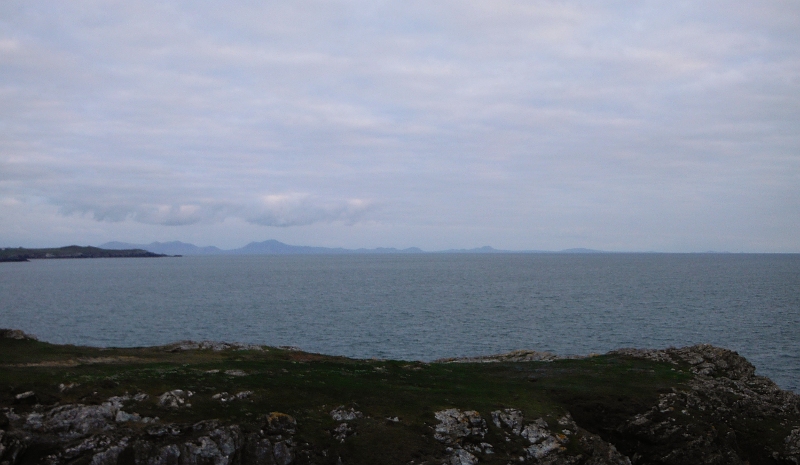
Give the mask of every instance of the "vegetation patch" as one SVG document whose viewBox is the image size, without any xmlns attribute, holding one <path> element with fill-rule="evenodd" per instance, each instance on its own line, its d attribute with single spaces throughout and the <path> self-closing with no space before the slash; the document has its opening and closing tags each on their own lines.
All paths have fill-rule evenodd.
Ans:
<svg viewBox="0 0 800 465">
<path fill-rule="evenodd" d="M 699 463 L 717 456 L 710 463 L 794 463 L 793 431 L 800 429 L 799 397 L 746 370 L 747 361 L 732 352 L 706 346 L 645 353 L 613 353 L 585 358 L 515 361 L 427 363 L 389 360 L 357 360 L 269 347 L 187 342 L 161 347 L 107 349 L 49 344 L 5 332 L 0 340 L 0 431 L 0 461 L 16 464 L 41 463 L 181 463 L 193 454 L 198 463 L 222 456 L 224 463 L 498 463 Z"/>
</svg>

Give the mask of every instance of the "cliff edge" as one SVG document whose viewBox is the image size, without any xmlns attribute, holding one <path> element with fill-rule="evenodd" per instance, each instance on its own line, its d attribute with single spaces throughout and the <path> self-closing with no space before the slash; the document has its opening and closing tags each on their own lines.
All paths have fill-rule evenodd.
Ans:
<svg viewBox="0 0 800 465">
<path fill-rule="evenodd" d="M 800 397 L 755 374 L 754 366 L 735 352 L 707 345 L 659 350 L 623 349 L 602 355 L 561 359 L 551 354 L 522 351 L 481 359 L 453 360 L 431 363 L 384 360 L 355 360 L 286 349 L 244 344 L 185 341 L 167 346 L 126 349 L 104 349 L 46 344 L 14 330 L 0 330 L 0 462 L 4 465 L 31 464 L 215 464 L 347 464 L 372 463 L 473 465 L 478 464 L 800 464 Z"/>
</svg>

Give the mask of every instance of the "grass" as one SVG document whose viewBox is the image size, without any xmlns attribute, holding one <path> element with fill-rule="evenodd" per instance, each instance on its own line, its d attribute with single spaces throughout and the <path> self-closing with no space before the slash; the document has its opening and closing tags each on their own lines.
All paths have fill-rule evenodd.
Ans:
<svg viewBox="0 0 800 465">
<path fill-rule="evenodd" d="M 691 377 L 686 367 L 609 355 L 549 362 L 459 363 L 444 364 L 386 360 L 357 360 L 272 348 L 263 351 L 207 350 L 169 352 L 162 348 L 105 349 L 56 345 L 30 340 L 0 339 L 0 406 L 14 408 L 18 414 L 34 407 L 15 398 L 20 393 L 34 390 L 38 404 L 99 403 L 115 395 L 146 393 L 151 397 L 145 401 L 126 405 L 125 410 L 171 422 L 187 424 L 209 419 L 238 424 L 245 430 L 258 429 L 261 415 L 276 411 L 294 415 L 298 423 L 297 442 L 313 444 L 316 463 L 335 463 L 339 456 L 347 463 L 407 463 L 443 455 L 444 446 L 433 439 L 434 412 L 447 408 L 478 411 L 489 424 L 492 411 L 512 407 L 522 410 L 527 419 L 543 417 L 551 423 L 569 411 L 581 427 L 604 435 L 621 421 L 656 405 L 659 394 L 683 387 Z M 356 434 L 341 444 L 330 433 L 337 425 L 328 412 L 341 405 L 361 411 L 365 417 L 352 422 Z M 173 388 L 194 391 L 190 408 L 166 409 L 157 405 L 157 396 Z M 220 392 L 234 393 L 253 390 L 251 397 L 226 403 L 211 398 Z M 498 430 L 490 427 L 486 441 L 495 444 L 505 443 Z M 499 454 L 483 458 L 481 463 L 507 463 L 508 455 Z M 524 445 L 521 438 L 505 446 L 521 450 Z M 225 374 L 230 370 L 241 370 L 246 376 Z M 63 391 L 58 385 L 75 385 Z"/>
</svg>

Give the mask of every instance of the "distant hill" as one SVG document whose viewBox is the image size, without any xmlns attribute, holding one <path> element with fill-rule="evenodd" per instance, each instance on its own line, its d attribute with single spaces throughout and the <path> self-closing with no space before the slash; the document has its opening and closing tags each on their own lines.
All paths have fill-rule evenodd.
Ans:
<svg viewBox="0 0 800 465">
<path fill-rule="evenodd" d="M 534 250 L 508 250 L 496 249 L 490 246 L 482 246 L 484 247 L 469 249 L 450 249 L 439 252 L 440 253 L 455 253 L 478 254 L 505 254 L 512 253 L 543 254 L 583 254 L 608 253 L 603 251 L 585 248 L 573 248 L 556 251 Z"/>
<path fill-rule="evenodd" d="M 479 253 L 477 254 L 500 253 L 517 253 L 519 252 L 504 250 L 496 249 L 490 246 L 483 246 L 483 247 L 468 249 L 449 249 L 438 252 L 439 253 L 463 253 L 472 254 Z"/>
<path fill-rule="evenodd" d="M 224 251 L 214 246 L 203 247 L 199 247 L 195 245 L 178 241 L 173 241 L 169 242 L 155 242 L 148 244 L 135 244 L 120 242 L 107 242 L 99 247 L 109 249 L 143 249 L 155 253 L 171 255 L 208 255 L 225 253 Z"/>
<path fill-rule="evenodd" d="M 583 248 L 572 248 L 568 249 L 562 250 L 556 253 L 558 253 L 584 254 L 585 253 L 591 254 L 598 253 L 608 253 L 603 251 L 591 249 Z"/>
<path fill-rule="evenodd" d="M 213 246 L 201 247 L 191 244 L 178 241 L 164 242 L 153 242 L 149 244 L 138 244 L 119 242 L 108 242 L 99 246 L 106 249 L 141 249 L 160 254 L 175 255 L 249 255 L 334 254 L 411 254 L 428 253 L 417 247 L 412 247 L 403 249 L 382 247 L 369 249 L 365 248 L 355 249 L 292 245 L 271 239 L 260 242 L 252 242 L 240 248 L 225 250 Z M 533 250 L 517 251 L 496 249 L 490 246 L 484 246 L 479 248 L 465 249 L 449 249 L 433 253 L 490 254 L 525 253 L 606 253 L 602 251 L 583 248 L 573 248 L 556 252 L 539 250 Z"/>
<path fill-rule="evenodd" d="M 346 253 L 351 252 L 346 249 L 340 248 L 331 248 L 307 246 L 296 246 L 283 243 L 276 240 L 268 240 L 261 242 L 252 242 L 241 248 L 227 251 L 228 254 L 277 254 L 281 255 L 286 254 L 327 254 Z"/>
<path fill-rule="evenodd" d="M 368 249 L 364 248 L 356 249 L 335 248 L 289 245 L 276 240 L 268 240 L 261 242 L 252 242 L 241 248 L 225 250 L 213 246 L 199 247 L 195 245 L 178 241 L 166 242 L 155 242 L 148 244 L 136 244 L 120 242 L 108 242 L 100 246 L 106 249 L 126 249 L 137 248 L 156 253 L 172 255 L 275 255 L 302 254 L 381 254 L 404 253 L 425 253 L 420 249 L 415 247 L 403 249 L 391 248 L 382 248 Z"/>
<path fill-rule="evenodd" d="M 225 251 L 229 254 L 351 254 L 355 253 L 360 254 L 412 253 L 424 253 L 421 249 L 415 247 L 406 249 L 386 248 L 382 248 L 368 249 L 364 248 L 356 249 L 334 248 L 289 245 L 275 240 L 267 240 L 262 242 L 252 242 L 241 248 Z"/>
<path fill-rule="evenodd" d="M 56 259 L 79 258 L 118 258 L 141 257 L 162 257 L 166 255 L 151 252 L 137 248 L 132 248 L 112 250 L 94 247 L 73 245 L 59 248 L 30 249 L 28 248 L 0 248 L 0 262 L 13 262 L 28 261 L 32 259 Z"/>
</svg>

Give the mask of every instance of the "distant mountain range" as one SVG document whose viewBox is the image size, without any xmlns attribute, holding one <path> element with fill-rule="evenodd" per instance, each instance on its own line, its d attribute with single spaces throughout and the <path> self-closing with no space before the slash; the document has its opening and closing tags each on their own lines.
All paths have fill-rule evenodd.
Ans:
<svg viewBox="0 0 800 465">
<path fill-rule="evenodd" d="M 191 244 L 177 241 L 167 242 L 155 242 L 148 244 L 134 244 L 114 241 L 105 243 L 98 247 L 105 249 L 141 249 L 156 253 L 170 255 L 203 255 L 222 254 L 227 252 L 214 246 L 201 247 Z"/>
<path fill-rule="evenodd" d="M 101 248 L 117 250 L 126 249 L 143 249 L 157 254 L 176 255 L 280 255 L 303 254 L 408 254 L 431 253 L 530 253 L 554 253 L 540 250 L 519 251 L 501 250 L 487 246 L 470 249 L 453 249 L 434 252 L 426 252 L 416 247 L 402 249 L 392 248 L 376 248 L 370 249 L 362 248 L 356 249 L 334 248 L 290 245 L 274 240 L 267 240 L 262 242 L 252 242 L 241 248 L 225 250 L 213 246 L 201 247 L 191 244 L 178 241 L 166 242 L 155 242 L 148 244 L 136 244 L 120 242 L 110 242 L 100 245 Z M 562 250 L 555 253 L 604 253 L 602 251 L 580 248 Z"/>
</svg>

